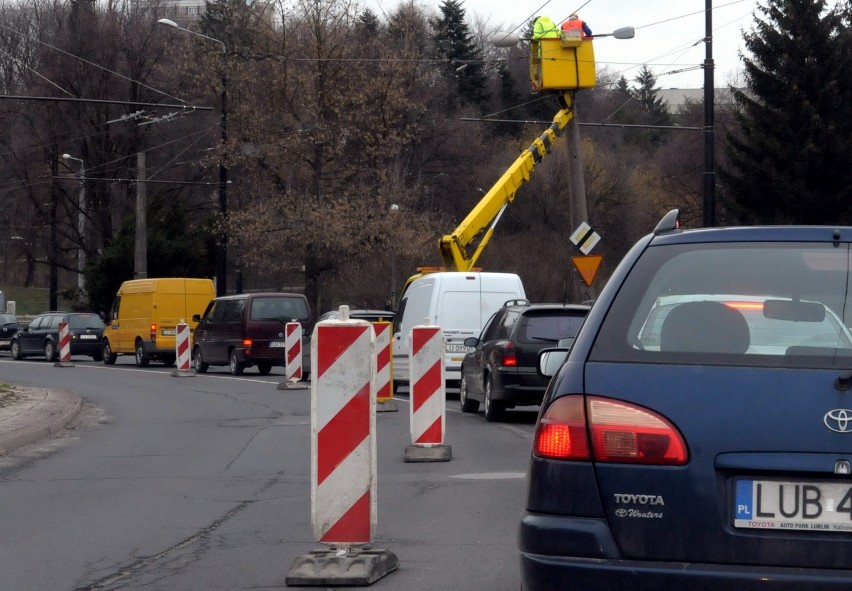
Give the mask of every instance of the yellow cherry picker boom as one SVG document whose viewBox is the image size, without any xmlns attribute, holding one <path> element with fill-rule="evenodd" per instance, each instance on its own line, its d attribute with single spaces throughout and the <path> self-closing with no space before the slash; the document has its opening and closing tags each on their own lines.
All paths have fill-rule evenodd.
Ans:
<svg viewBox="0 0 852 591">
<path fill-rule="evenodd" d="M 521 153 L 452 233 L 439 238 L 439 246 L 443 267 L 420 268 L 404 285 L 399 302 L 393 303 L 397 312 L 393 327 L 393 389 L 409 380 L 410 327 L 425 321 L 442 326 L 445 339 L 445 378 L 448 383 L 460 381 L 460 361 L 467 348 L 463 343 L 467 336 L 476 336 L 495 305 L 500 306 L 504 300 L 484 302 L 483 298 L 468 312 L 457 306 L 448 306 L 436 284 L 439 278 L 449 291 L 462 290 L 453 273 L 465 274 L 473 270 L 493 235 L 497 223 L 508 205 L 514 201 L 517 191 L 530 180 L 534 169 L 550 151 L 552 146 L 574 116 L 574 95 L 579 90 L 593 88 L 596 84 L 594 52 L 592 38 L 577 30 L 560 31 L 551 23 L 551 28 L 529 40 L 529 74 L 532 93 L 556 94 L 560 108 L 548 129 Z M 514 34 L 496 33 L 491 37 L 495 45 L 514 46 L 521 40 Z M 631 38 L 634 30 L 628 27 L 604 36 Z M 433 275 L 435 282 L 424 276 L 439 271 L 451 272 Z M 444 317 L 437 311 L 439 307 L 445 310 Z M 454 321 L 463 322 L 465 326 L 455 325 Z M 471 320 L 474 315 L 482 322 Z M 468 305 L 473 300 L 465 299 Z M 460 318 L 449 318 L 454 314 Z"/>
<path fill-rule="evenodd" d="M 450 271 L 468 271 L 474 268 L 493 234 L 497 223 L 508 205 L 514 201 L 517 191 L 530 180 L 533 170 L 550 151 L 552 145 L 574 116 L 574 95 L 579 90 L 593 88 L 596 84 L 594 49 L 591 36 L 583 36 L 579 30 L 555 31 L 553 35 L 530 39 L 529 75 L 532 93 L 556 94 L 560 107 L 549 128 L 526 149 L 517 158 L 452 233 L 439 238 L 439 248 L 444 269 Z M 514 46 L 520 40 L 515 34 L 496 33 L 491 38 L 496 45 Z M 620 39 L 633 38 L 633 27 L 626 27 L 609 34 L 596 36 L 613 36 Z"/>
</svg>

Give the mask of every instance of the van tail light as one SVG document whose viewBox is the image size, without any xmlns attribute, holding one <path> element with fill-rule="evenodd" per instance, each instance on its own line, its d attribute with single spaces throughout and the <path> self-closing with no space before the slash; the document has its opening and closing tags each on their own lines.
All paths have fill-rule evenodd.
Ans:
<svg viewBox="0 0 852 591">
<path fill-rule="evenodd" d="M 152 341 L 156 341 L 156 337 L 157 335 L 156 333 L 157 327 L 156 323 L 152 323 L 150 326 L 150 340 Z"/>
<path fill-rule="evenodd" d="M 515 345 L 512 341 L 506 341 L 503 345 L 502 349 L 500 353 L 501 357 L 499 364 L 504 367 L 517 367 L 518 363 L 516 354 Z"/>
<path fill-rule="evenodd" d="M 675 426 L 662 416 L 648 409 L 628 403 L 600 397 L 585 397 L 579 394 L 559 398 L 550 405 L 542 416 L 536 431 L 534 453 L 541 457 L 570 460 L 593 460 L 599 462 L 662 465 L 685 465 L 689 458 L 685 441 Z"/>
<path fill-rule="evenodd" d="M 253 341 L 250 339 L 245 339 L 242 341 L 242 345 L 244 349 L 249 349 L 252 347 Z"/>
</svg>

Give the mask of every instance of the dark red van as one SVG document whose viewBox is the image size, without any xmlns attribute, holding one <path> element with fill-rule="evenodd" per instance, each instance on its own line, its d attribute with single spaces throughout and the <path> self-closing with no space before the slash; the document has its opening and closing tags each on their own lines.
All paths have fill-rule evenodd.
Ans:
<svg viewBox="0 0 852 591">
<path fill-rule="evenodd" d="M 228 366 L 232 375 L 241 375 L 246 368 L 256 366 L 261 375 L 269 374 L 273 366 L 285 367 L 285 324 L 295 321 L 301 323 L 303 331 L 303 374 L 307 376 L 310 370 L 309 340 L 313 325 L 313 318 L 305 295 L 293 293 L 249 293 L 214 298 L 207 307 L 203 315 L 192 317 L 198 324 L 195 331 L 192 353 L 192 364 L 196 372 L 205 373 L 210 365 Z"/>
</svg>

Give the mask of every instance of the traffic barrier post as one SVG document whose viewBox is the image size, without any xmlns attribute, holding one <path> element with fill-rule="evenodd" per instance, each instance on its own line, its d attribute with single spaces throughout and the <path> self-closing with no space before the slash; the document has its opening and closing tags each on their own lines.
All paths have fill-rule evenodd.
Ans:
<svg viewBox="0 0 852 591">
<path fill-rule="evenodd" d="M 302 338 L 303 330 L 300 322 L 287 322 L 285 326 L 284 340 L 285 370 L 286 381 L 278 385 L 278 389 L 307 389 L 307 384 L 302 381 L 303 376 L 302 367 L 303 358 L 302 351 Z"/>
<path fill-rule="evenodd" d="M 444 338 L 442 328 L 432 325 L 420 325 L 412 327 L 409 341 L 410 427 L 412 444 L 405 449 L 404 462 L 424 462 L 449 461 L 452 455 L 450 446 L 444 444 L 446 405 L 446 395 L 444 361 Z"/>
<path fill-rule="evenodd" d="M 393 399 L 392 378 L 392 323 L 385 321 L 372 322 L 376 337 L 376 361 L 377 365 L 376 382 L 376 412 L 397 412 L 398 408 Z"/>
<path fill-rule="evenodd" d="M 191 357 L 190 328 L 183 318 L 176 326 L 176 343 L 175 348 L 177 369 L 171 373 L 172 377 L 192 377 L 196 375 L 191 368 Z"/>
<path fill-rule="evenodd" d="M 67 322 L 60 322 L 59 327 L 59 360 L 53 364 L 56 367 L 74 367 L 74 363 L 71 363 L 70 340 L 70 330 Z"/>
<path fill-rule="evenodd" d="M 295 558 L 288 573 L 285 584 L 297 586 L 363 586 L 368 585 L 398 568 L 398 558 L 388 550 L 370 548 L 376 525 L 376 498 L 375 383 L 375 335 L 371 323 L 348 319 L 348 306 L 341 308 L 341 320 L 322 321 L 316 325 L 311 342 L 311 518 L 315 541 L 329 547 Z"/>
</svg>

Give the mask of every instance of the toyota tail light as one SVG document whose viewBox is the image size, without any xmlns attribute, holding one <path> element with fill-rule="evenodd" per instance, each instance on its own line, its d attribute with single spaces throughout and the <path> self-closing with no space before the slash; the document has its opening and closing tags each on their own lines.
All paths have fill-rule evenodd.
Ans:
<svg viewBox="0 0 852 591">
<path fill-rule="evenodd" d="M 536 430 L 534 452 L 536 456 L 555 459 L 576 460 L 593 460 L 598 462 L 661 465 L 685 465 L 688 461 L 688 450 L 682 435 L 672 423 L 659 414 L 640 406 L 607 398 L 578 395 L 570 395 L 555 400 L 545 411 Z"/>
</svg>

